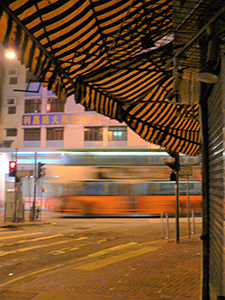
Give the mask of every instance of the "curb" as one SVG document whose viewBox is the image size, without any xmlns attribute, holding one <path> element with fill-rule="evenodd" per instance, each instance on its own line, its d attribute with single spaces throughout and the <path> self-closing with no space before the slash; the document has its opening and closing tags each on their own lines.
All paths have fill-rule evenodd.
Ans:
<svg viewBox="0 0 225 300">
<path fill-rule="evenodd" d="M 24 222 L 26 223 L 19 222 L 13 223 L 15 222 L 5 223 L 4 225 L 0 225 L 0 228 L 16 228 L 26 226 L 31 226 L 46 225 L 55 224 L 51 222 L 43 222 L 39 221 L 41 222 Z"/>
</svg>

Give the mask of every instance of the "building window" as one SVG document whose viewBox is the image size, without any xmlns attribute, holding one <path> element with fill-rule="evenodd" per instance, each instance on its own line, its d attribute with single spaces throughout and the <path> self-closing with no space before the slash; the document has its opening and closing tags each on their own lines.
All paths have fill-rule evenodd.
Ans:
<svg viewBox="0 0 225 300">
<path fill-rule="evenodd" d="M 10 107 L 11 106 L 16 106 L 16 98 L 14 97 L 7 97 L 6 100 L 6 106 Z"/>
<path fill-rule="evenodd" d="M 25 100 L 25 113 L 41 113 L 41 99 L 31 99 L 29 100 Z"/>
<path fill-rule="evenodd" d="M 18 77 L 10 77 L 9 80 L 9 84 L 12 85 L 16 85 L 18 82 Z"/>
<path fill-rule="evenodd" d="M 8 137 L 17 136 L 17 129 L 15 128 L 9 128 L 7 129 L 6 130 L 6 136 Z"/>
<path fill-rule="evenodd" d="M 9 68 L 8 71 L 8 75 L 11 76 L 17 76 L 18 74 L 18 68 Z"/>
<path fill-rule="evenodd" d="M 16 106 L 11 106 L 9 107 L 8 108 L 8 114 L 16 114 Z"/>
<path fill-rule="evenodd" d="M 52 128 L 47 128 L 47 138 L 45 139 L 50 140 L 63 140 L 63 138 L 64 128 L 62 127 L 54 127 Z"/>
<path fill-rule="evenodd" d="M 24 141 L 40 141 L 40 128 L 27 128 L 25 129 L 24 130 Z"/>
<path fill-rule="evenodd" d="M 109 126 L 108 129 L 108 140 L 111 141 L 126 141 L 127 139 L 127 127 L 125 126 Z"/>
<path fill-rule="evenodd" d="M 84 140 L 87 141 L 102 141 L 103 139 L 103 127 L 85 127 L 84 130 Z"/>
<path fill-rule="evenodd" d="M 64 112 L 64 103 L 58 99 L 56 98 L 49 98 L 47 101 L 46 111 L 49 112 Z"/>
</svg>

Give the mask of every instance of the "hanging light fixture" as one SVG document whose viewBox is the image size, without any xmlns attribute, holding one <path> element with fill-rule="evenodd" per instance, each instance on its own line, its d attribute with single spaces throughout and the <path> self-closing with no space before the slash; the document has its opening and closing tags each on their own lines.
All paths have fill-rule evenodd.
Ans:
<svg viewBox="0 0 225 300">
<path fill-rule="evenodd" d="M 211 84 L 215 83 L 218 81 L 218 77 L 216 72 L 216 68 L 218 61 L 218 60 L 220 53 L 220 44 L 215 32 L 211 29 L 211 35 L 210 33 L 211 38 L 208 44 L 207 60 L 200 71 L 196 74 L 196 77 L 199 81 Z"/>
</svg>

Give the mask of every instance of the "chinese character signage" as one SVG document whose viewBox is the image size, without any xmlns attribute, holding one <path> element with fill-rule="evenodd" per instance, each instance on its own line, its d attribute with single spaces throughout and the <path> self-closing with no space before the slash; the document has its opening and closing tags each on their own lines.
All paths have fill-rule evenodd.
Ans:
<svg viewBox="0 0 225 300">
<path fill-rule="evenodd" d="M 36 115 L 31 114 L 33 115 L 23 115 L 22 120 L 22 126 L 49 125 L 60 125 L 73 124 L 78 123 L 79 120 L 77 115 L 67 114 L 45 114 L 41 115 L 35 114 Z"/>
<path fill-rule="evenodd" d="M 76 124 L 80 123 L 84 124 L 93 123 L 99 124 L 100 123 L 119 123 L 118 121 L 109 119 L 108 117 L 96 114 L 89 114 L 91 113 L 85 114 L 71 114 L 61 113 L 58 113 L 54 114 L 27 114 L 22 116 L 22 126 L 29 126 L 52 125 L 54 126 L 59 125 Z"/>
</svg>

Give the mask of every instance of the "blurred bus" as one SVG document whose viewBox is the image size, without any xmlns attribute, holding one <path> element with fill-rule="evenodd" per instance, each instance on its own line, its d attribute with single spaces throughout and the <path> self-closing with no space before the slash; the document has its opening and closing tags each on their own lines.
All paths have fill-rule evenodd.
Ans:
<svg viewBox="0 0 225 300">
<path fill-rule="evenodd" d="M 96 181 L 86 181 L 71 183 L 67 183 L 64 187 L 64 191 L 63 195 L 54 200 L 54 209 L 61 212 L 85 215 L 110 215 L 133 214 L 149 214 L 174 213 L 175 209 L 175 183 L 171 181 L 159 181 L 141 182 L 137 180 L 135 181 L 105 181 L 100 180 Z M 189 197 L 187 198 L 187 181 L 179 181 L 179 192 L 180 212 L 186 213 L 188 206 L 188 198 L 190 202 L 190 209 L 194 209 L 199 214 L 201 210 L 201 203 L 202 199 L 201 194 L 201 181 L 192 181 L 188 182 L 189 189 L 188 193 Z"/>
<path fill-rule="evenodd" d="M 41 207 L 54 209 L 58 211 L 77 214 L 107 215 L 130 214 L 159 214 L 165 212 L 173 212 L 175 207 L 175 182 L 170 180 L 171 169 L 165 165 L 165 161 L 168 160 L 168 154 L 165 152 L 136 151 L 90 151 L 70 153 L 66 152 L 39 154 L 37 161 L 45 164 L 44 166 L 46 175 L 42 178 L 38 178 L 36 184 L 36 205 Z M 187 185 L 190 202 L 190 208 L 200 212 L 201 208 L 201 174 L 200 157 L 180 156 L 181 166 L 179 182 L 180 198 L 180 210 L 184 212 L 187 210 Z M 23 197 L 28 209 L 32 204 L 33 200 L 34 182 L 34 178 L 30 177 L 24 178 L 22 180 Z M 32 169 L 30 153 L 18 156 L 18 163 L 24 169 Z"/>
</svg>

